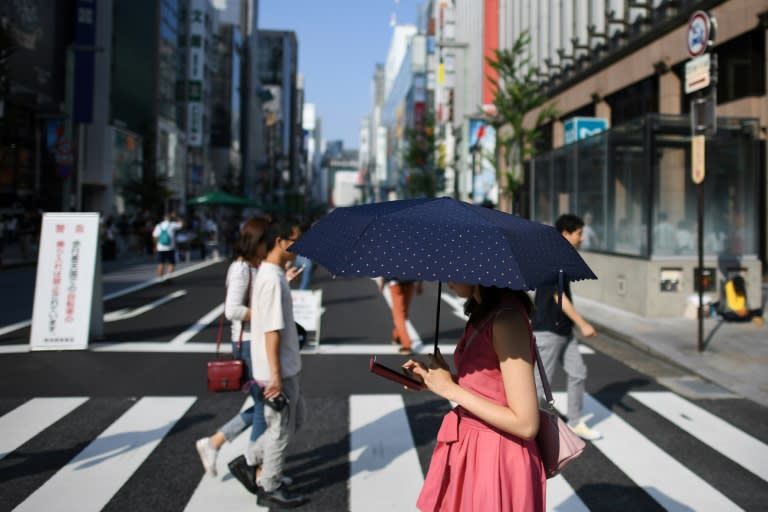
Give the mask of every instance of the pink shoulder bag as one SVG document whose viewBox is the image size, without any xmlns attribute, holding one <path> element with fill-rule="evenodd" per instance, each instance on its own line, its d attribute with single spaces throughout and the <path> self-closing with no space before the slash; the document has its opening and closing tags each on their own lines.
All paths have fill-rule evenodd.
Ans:
<svg viewBox="0 0 768 512">
<path fill-rule="evenodd" d="M 580 455 L 586 447 L 585 442 L 574 433 L 562 420 L 554 407 L 554 403 L 549 382 L 540 357 L 534 336 L 534 346 L 536 361 L 548 406 L 547 408 L 540 408 L 540 425 L 536 439 L 547 478 L 553 477 L 560 473 L 565 466 Z"/>
</svg>

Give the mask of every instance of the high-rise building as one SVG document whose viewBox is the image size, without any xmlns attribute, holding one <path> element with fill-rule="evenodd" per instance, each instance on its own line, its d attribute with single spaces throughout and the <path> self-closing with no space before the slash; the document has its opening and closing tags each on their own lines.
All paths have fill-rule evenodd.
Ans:
<svg viewBox="0 0 768 512">
<path fill-rule="evenodd" d="M 143 158 L 141 167 L 143 184 L 143 207 L 158 212 L 169 209 L 183 211 L 186 198 L 185 183 L 189 137 L 186 122 L 189 116 L 178 101 L 177 86 L 185 69 L 182 51 L 179 47 L 179 38 L 186 15 L 190 12 L 180 0 L 138 0 L 134 2 L 115 2 L 113 12 L 113 39 L 111 90 L 112 121 L 115 126 L 137 134 L 143 138 Z M 163 194 L 153 193 L 163 187 L 171 195 L 163 200 Z M 144 30 L 135 30 L 140 25 Z"/>
<path fill-rule="evenodd" d="M 266 144 L 266 161 L 260 166 L 262 195 L 267 205 L 284 206 L 289 199 L 286 195 L 295 193 L 298 182 L 297 172 L 300 152 L 301 114 L 298 103 L 298 44 L 295 33 L 290 31 L 258 30 L 258 46 L 255 61 L 257 69 L 257 79 L 266 100 L 263 104 L 265 118 Z"/>
</svg>

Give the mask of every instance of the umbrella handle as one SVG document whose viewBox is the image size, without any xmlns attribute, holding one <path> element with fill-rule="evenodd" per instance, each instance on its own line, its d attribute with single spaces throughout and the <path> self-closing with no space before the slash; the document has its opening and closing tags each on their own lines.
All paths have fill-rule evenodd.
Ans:
<svg viewBox="0 0 768 512">
<path fill-rule="evenodd" d="M 436 307 L 436 321 L 434 337 L 434 347 L 433 354 L 437 356 L 438 348 L 439 329 L 440 319 L 441 293 L 442 286 L 442 282 L 438 280 L 437 306 Z"/>
</svg>

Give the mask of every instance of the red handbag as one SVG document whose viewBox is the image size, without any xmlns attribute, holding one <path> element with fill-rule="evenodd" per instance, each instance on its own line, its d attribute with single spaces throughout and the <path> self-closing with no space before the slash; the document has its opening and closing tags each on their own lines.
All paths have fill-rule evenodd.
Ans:
<svg viewBox="0 0 768 512">
<path fill-rule="evenodd" d="M 549 382 L 540 357 L 539 352 L 534 339 L 534 345 L 536 360 L 545 396 L 549 406 L 545 408 L 540 408 L 540 425 L 536 440 L 547 478 L 551 478 L 559 474 L 566 465 L 581 455 L 586 446 L 585 442 L 574 433 L 562 420 L 554 407 L 554 403 Z"/>
<path fill-rule="evenodd" d="M 221 313 L 216 342 L 216 359 L 207 363 L 207 386 L 209 392 L 216 392 L 239 391 L 247 381 L 244 359 L 231 357 L 229 358 L 222 358 L 220 352 L 220 346 L 222 338 L 224 323 L 224 313 Z M 248 287 L 246 293 L 246 303 L 249 302 L 251 286 L 251 275 L 249 271 Z M 242 325 L 237 347 L 239 353 L 241 349 L 244 326 Z"/>
<path fill-rule="evenodd" d="M 222 313 L 217 337 L 216 350 L 216 359 L 207 363 L 207 381 L 208 391 L 213 392 L 239 391 L 245 382 L 245 365 L 243 359 L 230 358 L 226 359 L 221 357 L 219 352 L 224 322 L 224 314 Z M 243 329 L 241 329 L 240 338 L 238 341 L 238 350 L 241 346 Z"/>
</svg>

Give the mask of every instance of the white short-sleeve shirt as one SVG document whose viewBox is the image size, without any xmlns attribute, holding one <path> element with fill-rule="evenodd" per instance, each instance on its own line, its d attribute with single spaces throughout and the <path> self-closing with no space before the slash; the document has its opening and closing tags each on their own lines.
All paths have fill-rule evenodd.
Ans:
<svg viewBox="0 0 768 512">
<path fill-rule="evenodd" d="M 262 262 L 253 282 L 251 302 L 251 354 L 254 378 L 258 381 L 270 381 L 270 370 L 266 355 L 265 335 L 269 332 L 280 331 L 280 351 L 281 373 L 283 378 L 295 376 L 301 371 L 301 359 L 299 341 L 294 319 L 292 299 L 289 285 L 285 277 L 285 271 L 277 265 L 267 262 Z"/>
<path fill-rule="evenodd" d="M 182 228 L 182 223 L 178 221 L 173 221 L 165 220 L 155 226 L 152 236 L 157 240 L 158 240 L 162 230 L 166 230 L 170 237 L 171 243 L 170 245 L 161 244 L 159 241 L 156 244 L 156 249 L 158 252 L 174 250 L 175 248 L 175 238 L 176 232 Z"/>
</svg>

